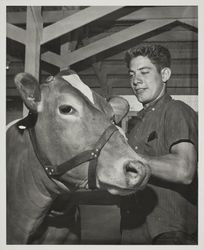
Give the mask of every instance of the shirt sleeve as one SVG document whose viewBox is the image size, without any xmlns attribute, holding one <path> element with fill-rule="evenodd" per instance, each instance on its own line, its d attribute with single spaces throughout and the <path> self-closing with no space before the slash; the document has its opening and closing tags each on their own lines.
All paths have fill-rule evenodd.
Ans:
<svg viewBox="0 0 204 250">
<path fill-rule="evenodd" d="M 170 151 L 172 146 L 180 142 L 188 142 L 192 143 L 195 147 L 197 152 L 198 150 L 198 116 L 196 112 L 190 107 L 186 104 L 180 101 L 174 100 L 172 100 L 169 104 L 165 114 L 165 140 L 167 144 L 170 153 Z"/>
</svg>

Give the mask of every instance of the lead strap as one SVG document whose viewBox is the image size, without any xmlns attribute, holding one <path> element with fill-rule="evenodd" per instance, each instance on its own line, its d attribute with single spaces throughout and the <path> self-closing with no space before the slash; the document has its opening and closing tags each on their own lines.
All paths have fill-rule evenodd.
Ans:
<svg viewBox="0 0 204 250">
<path fill-rule="evenodd" d="M 89 189 L 93 189 L 92 190 L 97 188 L 96 183 L 96 169 L 98 158 L 94 158 L 96 159 L 91 160 L 89 164 L 88 173 L 88 185 Z"/>
<path fill-rule="evenodd" d="M 98 159 L 100 152 L 104 146 L 109 140 L 111 136 L 112 136 L 114 132 L 118 130 L 114 124 L 112 124 L 107 128 L 97 142 L 95 146 L 95 155 L 96 157 L 90 161 L 88 171 L 88 183 L 89 189 L 95 189 L 97 188 L 96 183 L 96 169 L 97 167 Z"/>
</svg>

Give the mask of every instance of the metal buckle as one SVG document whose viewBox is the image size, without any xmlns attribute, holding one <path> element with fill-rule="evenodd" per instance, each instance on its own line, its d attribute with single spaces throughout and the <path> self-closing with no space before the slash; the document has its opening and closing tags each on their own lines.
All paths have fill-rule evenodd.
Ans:
<svg viewBox="0 0 204 250">
<path fill-rule="evenodd" d="M 45 168 L 45 170 L 49 176 L 51 176 L 55 174 L 56 174 L 56 167 L 54 166 L 50 166 L 46 165 Z"/>
</svg>

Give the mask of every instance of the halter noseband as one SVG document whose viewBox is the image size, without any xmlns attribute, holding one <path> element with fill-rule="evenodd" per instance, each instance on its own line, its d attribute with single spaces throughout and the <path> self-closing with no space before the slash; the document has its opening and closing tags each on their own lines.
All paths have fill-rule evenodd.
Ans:
<svg viewBox="0 0 204 250">
<path fill-rule="evenodd" d="M 108 141 L 113 134 L 114 132 L 118 130 L 116 126 L 112 123 L 103 133 L 99 139 L 96 143 L 93 149 L 84 151 L 84 152 L 78 154 L 69 160 L 57 166 L 51 165 L 49 161 L 44 159 L 44 158 L 41 154 L 41 153 L 38 149 L 36 135 L 34 127 L 28 128 L 29 133 L 32 144 L 36 155 L 39 161 L 44 168 L 47 173 L 50 177 L 58 177 L 64 174 L 68 171 L 72 169 L 85 162 L 89 161 L 88 176 L 88 185 L 90 189 L 96 189 L 96 170 L 98 159 L 99 156 L 101 151 L 104 146 Z"/>
</svg>

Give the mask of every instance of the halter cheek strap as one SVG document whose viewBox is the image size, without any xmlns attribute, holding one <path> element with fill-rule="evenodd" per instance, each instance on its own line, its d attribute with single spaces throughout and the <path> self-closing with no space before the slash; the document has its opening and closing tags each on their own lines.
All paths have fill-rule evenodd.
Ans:
<svg viewBox="0 0 204 250">
<path fill-rule="evenodd" d="M 98 161 L 98 158 L 102 149 L 106 143 L 107 143 L 114 132 L 118 130 L 116 126 L 112 124 L 103 132 L 103 133 L 99 139 L 96 143 L 93 149 L 84 151 L 84 152 L 78 154 L 72 158 L 57 166 L 52 165 L 49 161 L 49 160 L 44 157 L 41 152 L 38 148 L 36 135 L 35 130 L 33 127 L 28 129 L 33 148 L 38 159 L 41 164 L 47 173 L 50 177 L 57 177 L 61 176 L 67 172 L 68 171 L 76 167 L 85 162 L 89 161 L 88 178 L 88 184 L 90 189 L 96 189 L 96 169 Z"/>
</svg>

